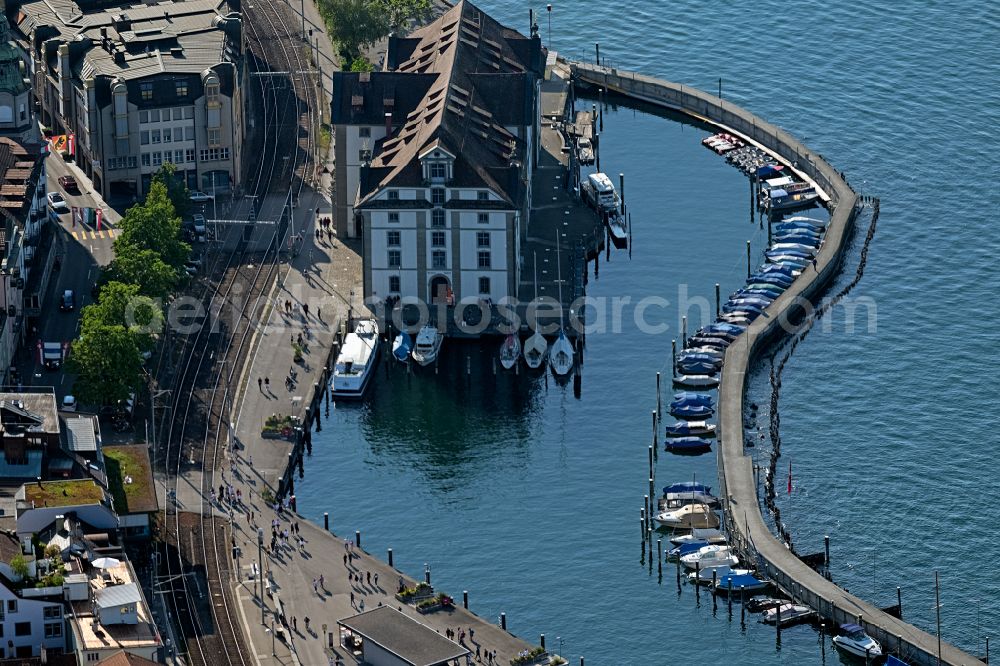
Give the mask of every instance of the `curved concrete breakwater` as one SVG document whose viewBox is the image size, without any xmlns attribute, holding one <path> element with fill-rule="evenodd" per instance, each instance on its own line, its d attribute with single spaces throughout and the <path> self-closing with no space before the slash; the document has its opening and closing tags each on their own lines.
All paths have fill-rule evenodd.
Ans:
<svg viewBox="0 0 1000 666">
<path fill-rule="evenodd" d="M 745 454 L 743 436 L 743 415 L 748 367 L 776 340 L 795 331 L 790 323 L 811 307 L 804 304 L 816 296 L 838 274 L 858 207 L 858 197 L 840 173 L 788 133 L 730 102 L 693 88 L 628 71 L 572 61 L 571 70 L 575 81 L 684 113 L 756 143 L 819 187 L 831 214 L 825 240 L 813 270 L 807 270 L 791 287 L 767 308 L 767 317 L 760 317 L 728 348 L 719 393 L 719 468 L 726 523 L 731 542 L 790 595 L 817 610 L 825 619 L 834 623 L 859 622 L 884 647 L 911 663 L 968 665 L 982 663 L 978 659 L 848 593 L 806 565 L 772 534 L 762 516 L 758 500 L 751 456 Z"/>
</svg>

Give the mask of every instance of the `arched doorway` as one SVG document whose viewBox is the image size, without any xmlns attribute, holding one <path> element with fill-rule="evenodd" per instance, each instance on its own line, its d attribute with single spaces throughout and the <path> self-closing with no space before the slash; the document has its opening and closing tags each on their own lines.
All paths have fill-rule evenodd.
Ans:
<svg viewBox="0 0 1000 666">
<path fill-rule="evenodd" d="M 453 295 L 448 278 L 442 275 L 437 275 L 431 278 L 430 285 L 431 302 L 434 304 L 441 304 L 450 305 L 453 301 Z"/>
</svg>

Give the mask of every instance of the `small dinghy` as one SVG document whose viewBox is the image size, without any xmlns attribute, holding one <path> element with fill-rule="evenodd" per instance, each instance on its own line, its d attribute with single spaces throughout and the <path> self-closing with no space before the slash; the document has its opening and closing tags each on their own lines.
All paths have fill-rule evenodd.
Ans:
<svg viewBox="0 0 1000 666">
<path fill-rule="evenodd" d="M 393 343 L 392 352 L 393 355 L 396 360 L 402 363 L 406 362 L 412 349 L 412 339 L 408 332 L 402 331 L 395 339 Z"/>
</svg>

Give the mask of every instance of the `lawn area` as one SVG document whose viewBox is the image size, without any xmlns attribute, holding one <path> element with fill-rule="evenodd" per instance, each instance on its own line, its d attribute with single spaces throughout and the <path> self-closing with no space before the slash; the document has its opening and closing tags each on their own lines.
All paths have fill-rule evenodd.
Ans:
<svg viewBox="0 0 1000 666">
<path fill-rule="evenodd" d="M 120 514 L 153 511 L 157 509 L 156 497 L 147 449 L 144 445 L 128 445 L 124 446 L 107 446 L 103 448 L 108 484 L 113 497 L 115 510 Z"/>
<path fill-rule="evenodd" d="M 25 485 L 25 499 L 29 502 L 34 502 L 35 507 L 52 507 L 88 504 L 100 502 L 104 496 L 100 487 L 93 481 L 89 479 L 81 480 L 51 481 L 44 482 L 40 485 L 35 483 Z"/>
</svg>

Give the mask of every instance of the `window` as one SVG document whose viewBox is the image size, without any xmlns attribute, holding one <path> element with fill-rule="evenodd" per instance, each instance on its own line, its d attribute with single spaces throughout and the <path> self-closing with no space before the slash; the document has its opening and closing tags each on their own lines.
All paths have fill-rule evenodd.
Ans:
<svg viewBox="0 0 1000 666">
<path fill-rule="evenodd" d="M 478 268 L 483 269 L 487 269 L 491 268 L 491 253 L 487 250 L 485 251 L 480 251 L 477 253 L 478 257 Z"/>
<path fill-rule="evenodd" d="M 432 252 L 432 268 L 439 270 L 448 268 L 446 259 L 447 255 L 445 250 L 436 250 Z"/>
<path fill-rule="evenodd" d="M 478 280 L 479 289 L 479 293 L 487 295 L 491 293 L 490 284 L 490 277 L 479 277 Z"/>
<path fill-rule="evenodd" d="M 210 129 L 209 128 L 207 132 L 208 141 L 208 145 L 213 147 L 218 146 L 221 142 L 221 128 Z"/>
<path fill-rule="evenodd" d="M 193 141 L 195 137 L 194 136 L 194 126 L 184 127 L 184 139 L 187 141 Z"/>
<path fill-rule="evenodd" d="M 162 137 L 161 130 L 157 129 L 151 131 L 151 143 L 156 144 L 161 143 Z"/>
<path fill-rule="evenodd" d="M 160 109 L 149 110 L 149 118 L 150 122 L 159 122 L 160 118 Z"/>
<path fill-rule="evenodd" d="M 147 123 L 149 119 L 149 112 L 144 110 L 139 112 L 139 120 L 140 124 L 145 123 Z"/>
<path fill-rule="evenodd" d="M 433 209 L 432 212 L 432 227 L 445 227 L 445 211 L 442 209 Z"/>
<path fill-rule="evenodd" d="M 477 247 L 482 248 L 490 248 L 490 232 L 477 232 L 476 236 L 477 242 Z"/>
<path fill-rule="evenodd" d="M 371 134 L 371 127 L 359 127 L 359 137 L 364 138 L 370 138 Z"/>
<path fill-rule="evenodd" d="M 478 224 L 489 224 L 489 213 L 479 212 L 477 219 Z"/>
<path fill-rule="evenodd" d="M 184 110 L 184 119 L 193 119 L 194 117 L 194 108 L 192 107 L 185 107 Z"/>
<path fill-rule="evenodd" d="M 432 179 L 446 179 L 446 166 L 442 163 L 432 163 L 430 166 L 430 174 Z"/>
<path fill-rule="evenodd" d="M 210 161 L 229 160 L 229 148 L 212 148 L 210 149 L 202 149 L 200 152 L 200 161 Z"/>
<path fill-rule="evenodd" d="M 444 231 L 433 231 L 431 234 L 431 243 L 432 247 L 446 247 L 446 235 Z"/>
<path fill-rule="evenodd" d="M 173 141 L 178 142 L 184 141 L 184 126 L 173 127 Z"/>
<path fill-rule="evenodd" d="M 57 638 L 62 636 L 62 623 L 47 623 L 44 625 L 45 629 L 45 639 Z"/>
<path fill-rule="evenodd" d="M 399 213 L 397 212 L 390 212 L 388 215 L 388 219 L 389 223 L 398 223 L 400 218 L 399 217 Z"/>
<path fill-rule="evenodd" d="M 150 141 L 150 131 L 140 131 L 140 141 L 141 145 L 148 145 Z"/>
<path fill-rule="evenodd" d="M 93 661 L 97 662 L 100 658 L 100 653 L 99 653 L 93 652 L 95 653 L 88 653 L 87 656 L 87 660 L 88 662 Z"/>
<path fill-rule="evenodd" d="M 486 201 L 489 199 L 489 195 L 487 191 L 477 191 L 477 200 L 480 201 Z"/>
<path fill-rule="evenodd" d="M 389 190 L 387 193 L 388 200 L 393 201 L 399 201 L 399 192 L 396 190 Z"/>
<path fill-rule="evenodd" d="M 153 152 L 152 155 L 152 166 L 157 167 L 162 164 L 162 156 L 161 152 Z"/>
<path fill-rule="evenodd" d="M 171 128 L 166 128 L 162 130 L 163 143 L 167 143 L 171 142 L 172 132 Z"/>
<path fill-rule="evenodd" d="M 185 97 L 189 94 L 189 90 L 187 81 L 175 81 L 175 85 L 176 93 L 177 97 L 181 98 Z"/>
<path fill-rule="evenodd" d="M 401 252 L 398 250 L 389 250 L 387 254 L 388 254 L 388 266 L 391 268 L 401 268 Z"/>
<path fill-rule="evenodd" d="M 397 293 L 401 291 L 401 280 L 399 275 L 393 275 L 389 277 L 389 291 L 393 293 Z"/>
<path fill-rule="evenodd" d="M 209 83 L 205 89 L 207 103 L 211 105 L 215 105 L 219 104 L 219 97 L 220 89 L 218 83 Z"/>
<path fill-rule="evenodd" d="M 15 632 L 15 636 L 31 636 L 31 622 L 18 622 L 14 624 Z"/>
<path fill-rule="evenodd" d="M 195 149 L 185 149 L 185 162 L 195 162 Z"/>
<path fill-rule="evenodd" d="M 184 161 L 184 150 L 174 150 L 174 158 L 173 160 L 174 164 L 182 164 Z"/>
<path fill-rule="evenodd" d="M 153 83 L 140 83 L 140 89 L 141 99 L 144 101 L 151 101 L 153 98 Z"/>
<path fill-rule="evenodd" d="M 401 235 L 400 231 L 387 231 L 387 246 L 399 246 L 401 243 Z"/>
<path fill-rule="evenodd" d="M 439 206 L 445 204 L 445 190 L 441 188 L 435 188 L 431 190 L 432 198 L 432 203 Z"/>
<path fill-rule="evenodd" d="M 184 111 L 183 107 L 177 107 L 172 110 L 172 120 L 179 120 L 183 119 L 183 111 Z"/>
<path fill-rule="evenodd" d="M 143 167 L 149 167 L 150 165 L 150 154 L 148 153 L 143 153 L 141 156 L 141 162 Z"/>
<path fill-rule="evenodd" d="M 58 606 L 52 605 L 54 606 L 48 606 L 44 608 L 44 619 L 57 619 L 62 617 L 62 609 Z"/>
</svg>

